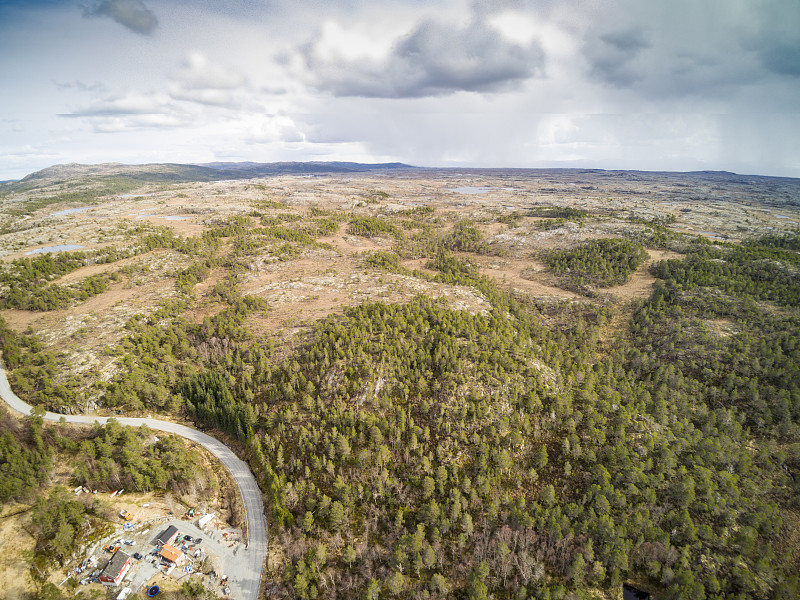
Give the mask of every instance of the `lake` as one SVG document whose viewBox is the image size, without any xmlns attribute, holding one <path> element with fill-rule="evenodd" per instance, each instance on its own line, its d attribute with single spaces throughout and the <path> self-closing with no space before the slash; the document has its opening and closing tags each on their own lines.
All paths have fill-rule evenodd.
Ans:
<svg viewBox="0 0 800 600">
<path fill-rule="evenodd" d="M 39 248 L 27 252 L 24 254 L 28 255 L 44 253 L 55 252 L 78 250 L 84 247 L 83 245 L 73 244 L 59 244 L 61 245 L 56 245 Z"/>
<path fill-rule="evenodd" d="M 487 187 L 473 186 L 463 186 L 459 187 L 453 188 L 448 188 L 448 190 L 464 194 L 483 194 L 488 193 L 492 189 Z"/>
</svg>

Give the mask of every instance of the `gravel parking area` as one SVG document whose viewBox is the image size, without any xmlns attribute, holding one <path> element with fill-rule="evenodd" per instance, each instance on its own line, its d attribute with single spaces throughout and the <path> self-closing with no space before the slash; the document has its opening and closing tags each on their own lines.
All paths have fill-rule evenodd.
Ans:
<svg viewBox="0 0 800 600">
<path fill-rule="evenodd" d="M 103 550 L 104 546 L 118 542 L 121 550 L 132 556 L 137 552 L 143 558 L 133 559 L 130 570 L 118 587 L 128 587 L 136 592 L 153 583 L 163 583 L 170 579 L 180 582 L 189 577 L 198 579 L 218 595 L 238 600 L 244 597 L 243 583 L 248 573 L 249 558 L 241 530 L 226 527 L 214 520 L 202 529 L 197 526 L 197 519 L 191 521 L 170 516 L 156 518 L 127 529 L 121 529 L 101 540 L 91 550 L 89 556 L 98 558 L 93 566 L 76 575 L 77 578 L 90 579 L 92 574 L 101 570 L 112 555 Z M 161 564 L 155 539 L 171 525 L 175 526 L 183 539 L 177 546 L 184 552 L 187 561 L 168 572 Z M 215 578 L 200 572 L 206 557 L 211 557 L 212 563 L 217 567 Z M 221 585 L 222 576 L 227 576 L 226 585 Z M 184 541 L 186 534 L 192 538 L 191 542 Z M 230 594 L 223 593 L 223 588 L 229 588 Z M 92 586 L 101 585 L 93 581 Z"/>
</svg>

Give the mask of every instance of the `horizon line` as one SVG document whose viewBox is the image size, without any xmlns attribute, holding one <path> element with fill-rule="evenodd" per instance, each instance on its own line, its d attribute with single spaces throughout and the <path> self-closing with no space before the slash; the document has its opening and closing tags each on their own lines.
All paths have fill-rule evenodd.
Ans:
<svg viewBox="0 0 800 600">
<path fill-rule="evenodd" d="M 204 162 L 179 162 L 173 161 L 151 162 L 81 162 L 55 163 L 27 173 L 18 178 L 0 179 L 0 185 L 19 182 L 33 175 L 58 167 L 97 167 L 106 165 L 124 167 L 170 166 L 181 166 L 202 167 L 214 169 L 213 165 L 221 166 L 234 165 L 266 166 L 273 165 L 355 165 L 369 167 L 387 166 L 387 170 L 401 170 L 405 169 L 466 171 L 472 170 L 491 171 L 545 171 L 549 170 L 619 172 L 665 174 L 699 174 L 703 173 L 745 177 L 755 177 L 798 180 L 800 176 L 780 175 L 731 171 L 726 169 L 690 169 L 682 170 L 584 166 L 573 165 L 517 166 L 493 166 L 456 164 L 442 165 L 415 165 L 397 161 L 366 162 L 342 160 L 305 160 L 297 161 L 285 160 L 262 162 L 249 160 L 233 161 L 220 160 Z"/>
</svg>

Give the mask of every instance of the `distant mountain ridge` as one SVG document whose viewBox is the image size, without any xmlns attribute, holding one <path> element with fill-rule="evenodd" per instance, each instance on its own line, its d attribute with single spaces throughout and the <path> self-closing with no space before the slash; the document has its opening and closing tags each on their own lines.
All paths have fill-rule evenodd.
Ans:
<svg viewBox="0 0 800 600">
<path fill-rule="evenodd" d="M 798 185 L 800 179 L 757 175 L 745 175 L 724 171 L 705 171 L 683 172 L 596 169 L 590 168 L 567 168 L 421 167 L 398 162 L 384 163 L 364 163 L 336 161 L 278 162 L 264 163 L 244 162 L 176 163 L 153 163 L 136 165 L 116 163 L 87 164 L 71 163 L 54 165 L 32 173 L 19 180 L 0 182 L 0 193 L 20 192 L 64 184 L 73 179 L 98 190 L 108 188 L 105 193 L 113 193 L 113 189 L 123 189 L 149 183 L 161 184 L 246 179 L 284 175 L 313 175 L 386 172 L 410 170 L 437 173 L 496 174 L 502 172 L 510 173 L 587 175 L 608 178 L 634 179 L 656 175 L 698 181 L 724 181 L 746 184 L 761 180 Z"/>
<path fill-rule="evenodd" d="M 126 184 L 130 186 L 146 183 L 175 183 L 202 182 L 284 175 L 316 175 L 415 169 L 416 167 L 400 163 L 367 164 L 348 162 L 287 162 L 265 163 L 241 162 L 216 162 L 203 164 L 158 163 L 135 165 L 116 163 L 84 164 L 74 163 L 54 165 L 29 174 L 21 179 L 0 182 L 0 193 L 21 192 L 65 183 L 70 180 L 81 180 L 89 186 Z"/>
<path fill-rule="evenodd" d="M 245 162 L 220 162 L 202 163 L 193 165 L 228 172 L 246 173 L 250 176 L 256 176 L 261 173 L 266 174 L 326 173 L 357 172 L 381 170 L 418 168 L 406 164 L 397 162 L 389 163 L 364 163 L 333 161 L 309 161 L 305 162 L 281 162 L 267 163 Z"/>
<path fill-rule="evenodd" d="M 31 173 L 15 183 L 21 185 L 50 180 L 78 177 L 106 178 L 115 177 L 126 177 L 141 181 L 165 182 L 208 181 L 231 179 L 239 179 L 286 174 L 314 174 L 360 172 L 399 169 L 412 169 L 416 167 L 400 163 L 388 163 L 370 164 L 350 162 L 318 162 L 281 162 L 267 163 L 245 162 L 216 162 L 200 164 L 158 163 L 135 165 L 116 163 L 86 164 L 73 163 L 56 165 Z"/>
</svg>

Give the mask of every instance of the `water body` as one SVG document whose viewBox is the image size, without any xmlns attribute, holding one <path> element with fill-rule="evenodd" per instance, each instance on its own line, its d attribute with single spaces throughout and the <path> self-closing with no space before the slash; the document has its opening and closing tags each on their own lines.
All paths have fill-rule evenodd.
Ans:
<svg viewBox="0 0 800 600">
<path fill-rule="evenodd" d="M 193 217 L 188 216 L 184 216 L 172 215 L 166 216 L 151 214 L 140 214 L 142 215 L 137 215 L 137 219 L 146 218 L 159 218 L 173 221 L 189 219 Z"/>
<path fill-rule="evenodd" d="M 61 245 L 56 245 L 39 248 L 29 251 L 24 254 L 29 255 L 44 253 L 56 252 L 77 250 L 83 248 L 83 245 L 75 244 L 59 244 Z"/>
<path fill-rule="evenodd" d="M 462 186 L 454 188 L 448 188 L 448 190 L 464 194 L 485 194 L 490 192 L 491 188 L 479 186 Z"/>
<path fill-rule="evenodd" d="M 53 213 L 49 216 L 59 216 L 78 213 L 86 211 L 94 207 L 90 206 L 83 207 L 73 208 L 67 209 Z"/>
</svg>

